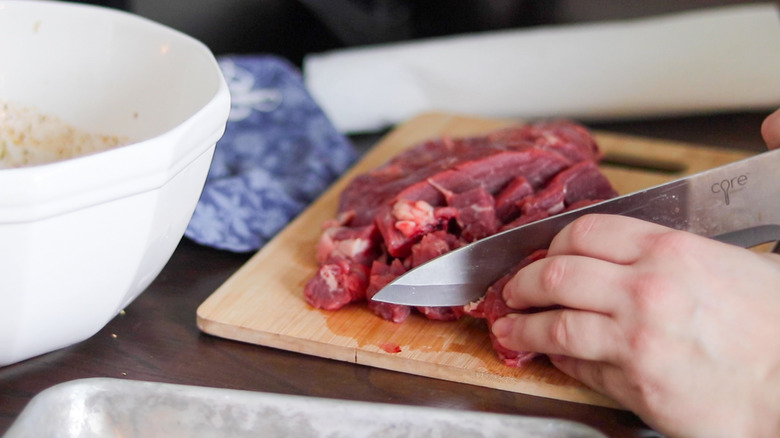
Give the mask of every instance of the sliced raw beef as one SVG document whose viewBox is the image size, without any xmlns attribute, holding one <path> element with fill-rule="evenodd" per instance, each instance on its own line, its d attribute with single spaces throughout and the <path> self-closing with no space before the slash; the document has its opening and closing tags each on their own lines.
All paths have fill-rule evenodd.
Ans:
<svg viewBox="0 0 780 438">
<path fill-rule="evenodd" d="M 582 126 L 569 122 L 562 121 L 533 125 L 527 125 L 500 130 L 485 136 L 456 139 L 445 138 L 429 141 L 401 153 L 379 168 L 356 177 L 341 195 L 339 211 L 355 211 L 353 226 L 367 225 L 373 221 L 377 208 L 397 198 L 425 201 L 435 205 L 442 201 L 440 193 L 425 181 L 431 179 L 451 191 L 462 191 L 481 183 L 492 193 L 518 175 L 523 175 L 535 188 L 546 182 L 548 178 L 564 168 L 578 161 L 597 160 L 600 156 L 595 141 Z M 458 190 L 460 184 L 466 185 Z"/>
<path fill-rule="evenodd" d="M 504 223 L 508 222 L 514 219 L 520 214 L 521 210 L 520 206 L 523 199 L 534 193 L 534 189 L 525 177 L 519 175 L 509 182 L 495 197 L 495 205 L 497 217 Z"/>
<path fill-rule="evenodd" d="M 495 199 L 485 187 L 480 185 L 458 193 L 450 191 L 431 182 L 441 191 L 445 198 L 447 204 L 460 228 L 460 237 L 469 242 L 474 241 L 496 233 L 501 224 L 496 214 Z"/>
<path fill-rule="evenodd" d="M 606 199 L 613 197 L 616 193 L 607 179 L 603 176 L 594 162 L 584 161 L 573 165 L 557 174 L 543 190 L 522 200 L 520 205 L 523 215 L 532 215 L 542 210 L 551 215 L 561 212 L 574 203 L 585 200 Z"/>
<path fill-rule="evenodd" d="M 467 243 L 456 236 L 443 230 L 424 235 L 421 240 L 412 247 L 410 256 L 408 260 L 410 263 L 410 268 L 414 268 L 443 254 L 458 248 Z M 460 306 L 456 307 L 415 307 L 418 311 L 430 319 L 448 321 L 457 319 L 464 314 L 463 307 Z"/>
<path fill-rule="evenodd" d="M 458 213 L 455 209 L 446 207 L 434 207 L 422 200 L 414 201 L 399 199 L 391 205 L 384 205 L 377 210 L 374 222 L 380 233 L 387 251 L 392 257 L 401 258 L 408 256 L 412 246 L 426 234 L 446 228 L 449 224 L 450 219 L 456 217 Z"/>
<path fill-rule="evenodd" d="M 361 227 L 332 226 L 325 228 L 319 242 L 317 253 L 317 260 L 321 265 L 335 260 L 345 259 L 366 265 L 372 262 L 379 254 L 377 228 L 373 225 Z"/>
<path fill-rule="evenodd" d="M 379 290 L 399 276 L 408 271 L 402 264 L 400 259 L 395 259 L 389 264 L 377 261 L 372 264 L 370 275 L 370 281 L 367 290 L 366 295 L 369 300 L 368 307 L 376 314 L 384 319 L 398 323 L 402 322 L 408 317 L 411 312 L 411 307 L 405 306 L 378 302 L 370 300 Z"/>
<path fill-rule="evenodd" d="M 525 259 L 509 273 L 490 286 L 484 296 L 478 301 L 464 307 L 464 312 L 473 317 L 486 319 L 488 325 L 491 342 L 494 350 L 502 361 L 509 366 L 516 366 L 538 355 L 533 352 L 520 352 L 507 349 L 497 342 L 490 329 L 495 321 L 511 313 L 518 313 L 518 311 L 507 306 L 503 298 L 502 293 L 503 288 L 516 272 L 531 263 L 545 257 L 547 250 L 538 250 Z"/>
<path fill-rule="evenodd" d="M 369 271 L 365 265 L 344 259 L 340 259 L 320 266 L 316 275 L 307 282 L 304 291 L 305 298 L 310 305 L 328 310 L 336 310 L 351 302 L 365 299 L 369 276 Z"/>
<path fill-rule="evenodd" d="M 554 121 L 508 128 L 485 135 L 458 139 L 444 138 L 428 141 L 402 152 L 380 167 L 356 177 L 341 193 L 337 218 L 325 224 L 317 250 L 318 272 L 307 284 L 304 291 L 305 298 L 314 307 L 333 310 L 355 301 L 367 300 L 369 309 L 384 319 L 401 323 L 413 312 L 438 320 L 455 320 L 464 316 L 486 319 L 489 326 L 498 318 L 511 312 L 501 297 L 501 289 L 509 277 L 505 277 L 492 286 L 481 301 L 467 306 L 436 308 L 415 308 L 376 302 L 370 300 L 382 287 L 409 270 L 440 255 L 500 231 L 615 196 L 614 190 L 595 164 L 600 155 L 596 142 L 583 126 L 567 121 Z M 494 341 L 494 348 L 505 363 L 515 366 L 532 357 L 533 353 L 515 352 L 504 349 Z M 544 251 L 533 254 L 516 269 L 544 255 Z"/>
</svg>

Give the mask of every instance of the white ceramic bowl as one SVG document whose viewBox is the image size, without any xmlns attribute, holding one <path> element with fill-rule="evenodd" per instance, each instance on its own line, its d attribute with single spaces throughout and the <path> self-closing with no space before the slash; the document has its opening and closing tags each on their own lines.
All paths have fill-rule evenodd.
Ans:
<svg viewBox="0 0 780 438">
<path fill-rule="evenodd" d="M 126 136 L 138 142 L 100 153 L 36 166 L 0 170 L 0 367 L 81 341 L 95 334 L 151 283 L 167 262 L 181 238 L 200 196 L 216 143 L 224 131 L 230 105 L 228 89 L 214 56 L 203 44 L 179 32 L 131 14 L 109 9 L 61 2 L 0 0 L 0 98 L 29 106 L 90 132 Z"/>
</svg>

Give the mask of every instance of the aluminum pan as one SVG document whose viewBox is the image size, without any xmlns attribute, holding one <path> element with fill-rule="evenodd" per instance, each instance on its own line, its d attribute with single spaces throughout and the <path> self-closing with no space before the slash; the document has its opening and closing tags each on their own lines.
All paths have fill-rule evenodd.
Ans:
<svg viewBox="0 0 780 438">
<path fill-rule="evenodd" d="M 482 437 L 535 437 L 606 438 L 603 434 L 582 424 L 555 419 L 460 411 L 443 409 L 328 399 L 105 378 L 91 378 L 71 381 L 54 386 L 35 396 L 6 433 L 5 438 L 28 437 L 42 438 L 51 437 L 232 437 L 426 437 L 467 438 Z"/>
</svg>

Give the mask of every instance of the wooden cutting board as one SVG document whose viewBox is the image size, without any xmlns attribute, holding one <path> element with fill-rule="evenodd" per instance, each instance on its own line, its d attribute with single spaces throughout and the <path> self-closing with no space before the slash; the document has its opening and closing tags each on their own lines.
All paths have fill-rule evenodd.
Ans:
<svg viewBox="0 0 780 438">
<path fill-rule="evenodd" d="M 509 368 L 498 360 L 491 347 L 485 321 L 464 318 L 456 322 L 431 321 L 414 314 L 401 325 L 385 321 L 368 311 L 364 303 L 353 304 L 337 311 L 318 310 L 307 305 L 302 294 L 305 283 L 316 271 L 315 251 L 323 222 L 334 217 L 340 192 L 355 175 L 377 167 L 403 149 L 429 139 L 446 135 L 452 137 L 480 134 L 508 125 L 510 121 L 477 119 L 445 114 L 427 114 L 407 122 L 387 135 L 355 166 L 275 238 L 266 245 L 209 297 L 197 310 L 197 324 L 202 331 L 220 337 L 312 355 L 409 373 L 539 396 L 603 406 L 619 407 L 616 402 L 592 391 L 553 368 L 546 358 L 541 357 L 519 368 Z M 607 158 L 601 167 L 620 194 L 627 193 L 746 157 L 746 153 L 598 132 L 596 136 Z"/>
</svg>

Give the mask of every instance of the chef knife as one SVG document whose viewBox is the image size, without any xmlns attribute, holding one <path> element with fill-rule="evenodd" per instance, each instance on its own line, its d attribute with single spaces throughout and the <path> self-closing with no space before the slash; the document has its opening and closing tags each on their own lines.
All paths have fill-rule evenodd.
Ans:
<svg viewBox="0 0 780 438">
<path fill-rule="evenodd" d="M 547 248 L 556 234 L 570 222 L 586 214 L 596 213 L 624 215 L 649 221 L 679 230 L 683 230 L 744 247 L 752 247 L 763 243 L 780 240 L 780 150 L 774 150 L 650 188 L 567 212 L 505 231 L 483 239 L 438 257 L 402 275 L 379 291 L 372 299 L 379 302 L 428 307 L 465 305 L 482 296 L 489 286 L 535 250 Z"/>
</svg>

